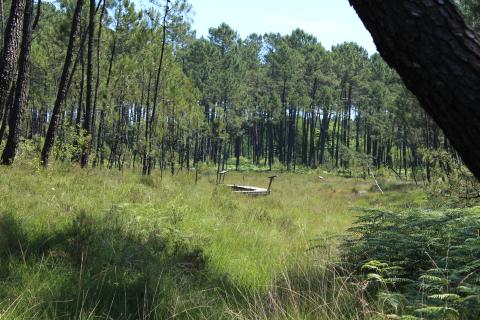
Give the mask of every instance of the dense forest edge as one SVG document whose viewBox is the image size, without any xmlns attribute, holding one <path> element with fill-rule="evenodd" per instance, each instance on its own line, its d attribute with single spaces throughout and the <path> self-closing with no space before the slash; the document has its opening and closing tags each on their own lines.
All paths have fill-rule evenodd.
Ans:
<svg viewBox="0 0 480 320">
<path fill-rule="evenodd" d="M 371 55 L 357 43 L 347 42 L 325 49 L 316 37 L 298 28 L 289 34 L 252 34 L 243 38 L 226 23 L 209 29 L 208 37 L 198 37 L 191 26 L 192 6 L 185 0 L 165 0 L 140 6 L 131 0 L 0 1 L 1 36 L 0 101 L 0 319 L 479 319 L 480 311 L 480 185 L 446 135 L 377 52 Z M 226 182 L 265 186 L 273 173 L 279 176 L 268 197 L 253 199 L 233 194 L 217 180 L 219 171 L 227 171 Z M 475 0 L 461 0 L 454 3 L 477 31 L 480 25 L 480 5 Z"/>
</svg>

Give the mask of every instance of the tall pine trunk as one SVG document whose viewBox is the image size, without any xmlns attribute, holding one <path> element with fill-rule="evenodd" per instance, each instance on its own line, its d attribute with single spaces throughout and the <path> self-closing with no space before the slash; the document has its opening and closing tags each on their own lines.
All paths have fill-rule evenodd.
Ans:
<svg viewBox="0 0 480 320">
<path fill-rule="evenodd" d="M 89 156 L 91 148 L 92 121 L 93 101 L 93 62 L 94 42 L 95 20 L 95 0 L 90 0 L 88 35 L 87 64 L 87 84 L 85 118 L 84 116 L 83 131 L 84 136 L 88 141 L 83 147 L 81 162 L 81 167 L 86 167 L 88 164 Z"/>
<path fill-rule="evenodd" d="M 143 175 L 150 175 L 152 167 L 152 158 L 151 158 L 154 129 L 155 123 L 157 106 L 159 89 L 160 83 L 160 78 L 163 65 L 165 48 L 166 42 L 166 37 L 167 27 L 166 25 L 169 9 L 170 0 L 167 0 L 163 19 L 162 34 L 162 40 L 160 56 L 155 82 L 154 97 L 153 96 L 152 113 L 150 119 L 146 123 L 148 134 L 146 134 L 145 148 L 144 161 L 143 172 L 142 170 Z"/>
<path fill-rule="evenodd" d="M 77 35 L 78 26 L 84 1 L 82 0 L 77 0 L 75 10 L 73 16 L 68 45 L 58 90 L 52 113 L 50 122 L 44 144 L 42 149 L 41 158 L 42 165 L 46 167 L 48 166 L 50 154 L 54 144 L 61 113 L 61 107 L 67 94 L 68 77 L 73 58 L 73 51 L 75 42 Z"/>
<path fill-rule="evenodd" d="M 29 78 L 30 70 L 30 58 L 32 34 L 32 22 L 33 0 L 26 0 L 22 36 L 22 42 L 18 70 L 18 74 L 16 84 L 16 89 L 14 101 L 9 116 L 9 133 L 5 148 L 2 154 L 2 164 L 7 165 L 12 164 L 18 149 L 23 111 L 27 100 L 27 94 L 26 90 Z"/>
<path fill-rule="evenodd" d="M 17 1 L 12 1 L 9 18 L 7 24 L 4 36 L 4 43 L 2 57 L 0 61 L 0 120 L 7 116 L 8 111 L 6 102 L 12 80 L 14 76 L 14 68 L 17 61 L 20 42 L 20 32 L 25 6 L 25 0 L 19 0 Z"/>
</svg>

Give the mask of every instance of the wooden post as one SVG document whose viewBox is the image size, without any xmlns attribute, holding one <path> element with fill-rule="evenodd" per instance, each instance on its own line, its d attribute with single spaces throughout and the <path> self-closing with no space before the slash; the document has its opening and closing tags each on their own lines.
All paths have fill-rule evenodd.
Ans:
<svg viewBox="0 0 480 320">
<path fill-rule="evenodd" d="M 270 192 L 272 183 L 274 179 L 274 178 L 278 177 L 275 175 L 274 176 L 270 176 L 269 179 L 270 179 L 268 188 L 267 190 L 269 194 Z"/>
<path fill-rule="evenodd" d="M 224 183 L 224 179 L 227 172 L 229 171 L 226 170 L 224 170 L 217 173 L 217 184 L 222 184 Z"/>
</svg>

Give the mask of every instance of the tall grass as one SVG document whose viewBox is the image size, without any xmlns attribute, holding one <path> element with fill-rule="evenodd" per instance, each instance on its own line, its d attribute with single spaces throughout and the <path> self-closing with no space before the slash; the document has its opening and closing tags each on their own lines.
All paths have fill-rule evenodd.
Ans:
<svg viewBox="0 0 480 320">
<path fill-rule="evenodd" d="M 387 203 L 372 192 L 358 193 L 369 190 L 371 181 L 338 178 L 324 173 L 325 179 L 321 180 L 315 172 L 300 175 L 283 173 L 275 183 L 271 196 L 255 198 L 233 194 L 226 186 L 215 186 L 215 173 L 205 171 L 196 185 L 194 174 L 181 173 L 173 177 L 154 175 L 146 178 L 132 171 L 84 170 L 70 166 L 57 165 L 47 170 L 25 162 L 11 168 L 0 167 L 0 319 L 232 319 L 361 319 L 373 316 L 357 287 L 333 262 L 337 256 L 337 236 L 345 231 L 354 219 L 351 208 L 365 202 L 380 206 L 401 205 L 406 197 Z M 230 173 L 224 182 L 262 186 L 268 184 L 267 173 Z M 412 192 L 412 197 L 418 197 L 417 192 Z"/>
</svg>

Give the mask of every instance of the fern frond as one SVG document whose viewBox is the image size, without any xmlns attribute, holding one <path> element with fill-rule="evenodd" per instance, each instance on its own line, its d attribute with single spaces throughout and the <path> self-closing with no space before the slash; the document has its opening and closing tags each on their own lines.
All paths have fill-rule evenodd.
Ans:
<svg viewBox="0 0 480 320">
<path fill-rule="evenodd" d="M 415 310 L 415 313 L 423 315 L 433 316 L 446 315 L 454 315 L 458 316 L 459 314 L 458 310 L 455 309 L 450 307 L 439 307 L 430 306 L 422 308 Z"/>
<path fill-rule="evenodd" d="M 426 282 L 427 283 L 431 283 L 439 285 L 448 285 L 448 281 L 447 279 L 427 274 L 428 275 L 423 275 L 419 277 L 419 279 Z"/>
<path fill-rule="evenodd" d="M 452 301 L 457 300 L 461 298 L 459 295 L 450 293 L 445 293 L 443 294 L 436 294 L 428 296 L 429 299 L 436 300 L 447 301 Z"/>
</svg>

